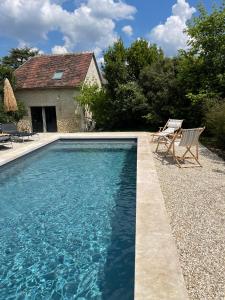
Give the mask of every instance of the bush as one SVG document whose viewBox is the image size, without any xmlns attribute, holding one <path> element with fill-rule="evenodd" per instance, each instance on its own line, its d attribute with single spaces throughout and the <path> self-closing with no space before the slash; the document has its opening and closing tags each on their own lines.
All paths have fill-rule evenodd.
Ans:
<svg viewBox="0 0 225 300">
<path fill-rule="evenodd" d="M 4 107 L 3 102 L 0 101 L 0 123 L 9 123 L 11 122 L 16 123 L 20 122 L 18 121 L 24 117 L 22 116 L 25 116 L 27 112 L 23 103 L 19 101 L 17 101 L 18 110 L 14 112 L 6 112 L 4 111 Z"/>
<path fill-rule="evenodd" d="M 219 102 L 213 106 L 206 114 L 206 125 L 211 134 L 215 137 L 218 144 L 218 146 L 219 146 L 225 149 L 225 102 Z"/>
<path fill-rule="evenodd" d="M 110 122 L 113 126 L 113 128 L 119 130 L 124 129 L 128 130 L 133 129 L 140 129 L 142 125 L 146 122 L 143 117 L 147 108 L 146 99 L 142 92 L 142 90 L 136 82 L 129 82 L 125 84 L 119 84 L 115 91 L 115 98 L 112 100 L 111 98 L 111 104 L 113 108 L 113 112 L 112 117 Z"/>
<path fill-rule="evenodd" d="M 98 129 L 104 127 L 108 122 L 109 117 L 110 119 L 110 111 L 108 103 L 108 98 L 105 90 L 104 89 L 100 89 L 97 85 L 92 85 L 84 84 L 81 89 L 80 95 L 76 97 L 75 98 L 84 110 L 87 110 L 91 112 L 93 120 L 96 122 L 96 126 Z"/>
</svg>

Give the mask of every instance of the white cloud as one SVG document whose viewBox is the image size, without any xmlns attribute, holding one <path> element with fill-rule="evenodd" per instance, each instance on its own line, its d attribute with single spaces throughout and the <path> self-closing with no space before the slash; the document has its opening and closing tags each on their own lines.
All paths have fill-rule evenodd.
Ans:
<svg viewBox="0 0 225 300">
<path fill-rule="evenodd" d="M 75 10 L 71 12 L 64 9 L 60 4 L 66 1 L 62 0 L 0 0 L 0 26 L 1 30 L 0 35 L 15 38 L 18 42 L 22 41 L 27 44 L 36 44 L 43 40 L 48 40 L 48 33 L 52 31 L 57 31 L 62 34 L 64 43 L 62 46 L 56 45 L 52 48 L 52 52 L 63 51 L 79 51 L 100 49 L 104 49 L 115 41 L 118 37 L 115 28 L 117 20 L 126 19 L 132 19 L 136 11 L 135 7 L 127 4 L 121 0 L 83 0 Z"/>
<path fill-rule="evenodd" d="M 133 35 L 133 28 L 129 25 L 127 25 L 123 27 L 122 30 L 126 35 L 131 36 Z"/>
<path fill-rule="evenodd" d="M 193 14 L 194 12 L 195 14 L 196 10 L 194 7 L 190 7 L 189 3 L 184 0 L 177 0 L 177 3 L 173 5 L 172 9 L 173 15 L 178 16 L 185 22 L 191 18 Z"/>
<path fill-rule="evenodd" d="M 44 55 L 44 51 L 39 49 L 40 48 L 35 47 L 31 47 L 31 51 L 35 52 L 38 51 L 38 54 L 42 55 L 43 53 Z"/>
<path fill-rule="evenodd" d="M 193 7 L 190 7 L 189 3 L 184 0 L 177 0 L 177 2 L 172 8 L 172 16 L 168 17 L 165 23 L 159 25 L 152 29 L 149 36 L 151 42 L 157 43 L 164 50 L 167 55 L 172 55 L 176 54 L 179 49 L 187 49 L 187 44 L 188 36 L 184 31 L 187 27 L 186 22 L 191 18 L 193 14 L 197 10 Z"/>
<path fill-rule="evenodd" d="M 133 15 L 136 13 L 136 9 L 134 6 L 128 5 L 122 1 L 106 0 L 89 0 L 87 6 L 92 10 L 92 14 L 97 17 L 104 18 L 108 18 L 117 20 L 122 19 L 133 19 Z"/>
<path fill-rule="evenodd" d="M 65 54 L 69 52 L 67 50 L 66 47 L 58 45 L 56 45 L 51 49 L 53 54 Z"/>
<path fill-rule="evenodd" d="M 36 47 L 32 47 L 30 44 L 23 41 L 19 41 L 18 46 L 16 46 L 20 49 L 26 47 L 30 48 L 30 50 L 34 52 L 38 51 L 39 54 L 44 54 L 44 51 Z"/>
</svg>

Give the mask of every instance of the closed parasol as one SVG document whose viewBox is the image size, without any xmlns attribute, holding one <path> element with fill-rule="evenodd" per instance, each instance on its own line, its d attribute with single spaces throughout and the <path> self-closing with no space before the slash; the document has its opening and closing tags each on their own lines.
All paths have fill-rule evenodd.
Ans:
<svg viewBox="0 0 225 300">
<path fill-rule="evenodd" d="M 4 82 L 4 110 L 7 112 L 14 112 L 18 110 L 17 102 L 11 85 L 8 79 L 6 78 Z"/>
</svg>

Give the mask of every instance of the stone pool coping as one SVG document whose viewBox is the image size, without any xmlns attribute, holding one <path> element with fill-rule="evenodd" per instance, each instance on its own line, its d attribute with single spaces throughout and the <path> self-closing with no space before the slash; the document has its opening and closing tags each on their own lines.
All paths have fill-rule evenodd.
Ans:
<svg viewBox="0 0 225 300">
<path fill-rule="evenodd" d="M 146 132 L 103 132 L 99 133 L 56 133 L 40 134 L 40 138 L 28 143 L 16 144 L 14 149 L 0 150 L 0 166 L 5 164 L 57 140 L 61 138 L 97 139 L 106 138 L 134 138 L 138 140 L 137 151 L 137 187 L 136 210 L 136 234 L 135 257 L 135 300 L 183 300 L 188 299 L 187 293 L 179 261 L 174 239 L 173 239 L 167 215 L 155 165 L 150 145 L 150 134 Z"/>
</svg>

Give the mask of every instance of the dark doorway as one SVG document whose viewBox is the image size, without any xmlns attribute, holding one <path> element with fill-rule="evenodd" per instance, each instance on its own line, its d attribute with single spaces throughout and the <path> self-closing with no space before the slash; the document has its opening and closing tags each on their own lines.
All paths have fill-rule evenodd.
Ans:
<svg viewBox="0 0 225 300">
<path fill-rule="evenodd" d="M 43 122 L 42 107 L 31 107 L 32 126 L 34 132 L 43 132 L 44 130 L 43 126 Z"/>
<path fill-rule="evenodd" d="M 56 111 L 55 106 L 51 106 L 43 108 L 45 109 L 46 126 L 46 131 L 49 132 L 57 132 L 57 128 L 56 115 Z"/>
<path fill-rule="evenodd" d="M 31 107 L 31 113 L 32 123 L 32 127 L 34 132 L 57 132 L 57 125 L 56 114 L 56 110 L 55 106 L 49 106 L 47 107 Z"/>
</svg>

